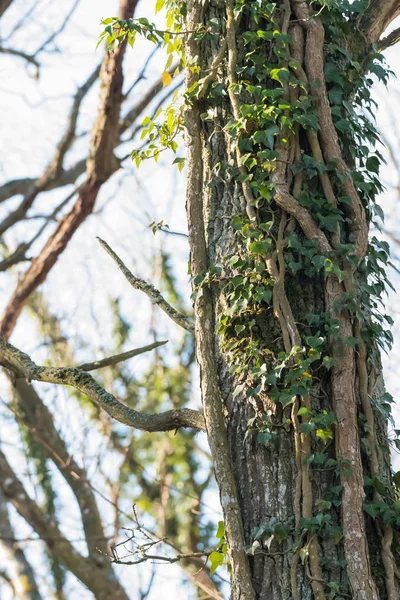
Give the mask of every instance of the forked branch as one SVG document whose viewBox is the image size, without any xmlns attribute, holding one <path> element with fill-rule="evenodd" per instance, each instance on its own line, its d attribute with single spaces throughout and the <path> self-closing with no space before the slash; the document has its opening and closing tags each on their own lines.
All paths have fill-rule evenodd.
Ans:
<svg viewBox="0 0 400 600">
<path fill-rule="evenodd" d="M 139 412 L 123 404 L 110 393 L 103 389 L 91 375 L 79 368 L 63 368 L 47 367 L 36 365 L 28 355 L 6 342 L 4 338 L 0 336 L 0 365 L 13 372 L 16 376 L 30 380 L 63 385 L 69 385 L 81 392 L 96 404 L 105 410 L 109 415 L 122 423 L 134 428 L 150 432 L 175 430 L 184 427 L 190 427 L 199 430 L 205 430 L 203 417 L 200 411 L 187 408 L 175 409 L 159 414 L 148 414 Z"/>
</svg>

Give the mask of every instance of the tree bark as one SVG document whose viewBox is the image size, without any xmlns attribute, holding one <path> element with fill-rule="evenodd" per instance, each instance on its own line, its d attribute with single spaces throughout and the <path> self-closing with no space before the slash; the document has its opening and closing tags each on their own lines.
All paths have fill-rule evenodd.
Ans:
<svg viewBox="0 0 400 600">
<path fill-rule="evenodd" d="M 260 116 L 246 117 L 241 105 L 250 107 L 257 102 L 245 88 L 249 81 L 265 95 L 265 109 L 278 87 L 273 77 L 252 80 L 251 59 L 245 58 L 244 35 L 262 30 L 267 21 L 253 19 L 257 9 L 249 2 L 237 20 L 233 13 L 233 3 L 211 0 L 202 13 L 201 2 L 188 2 L 187 29 L 192 29 L 197 14 L 198 24 L 219 23 L 219 35 L 203 39 L 189 57 L 200 69 L 198 95 L 191 93 L 186 122 L 188 145 L 188 215 L 192 273 L 200 300 L 195 301 L 197 358 L 200 365 L 205 419 L 226 521 L 235 524 L 234 508 L 223 506 L 225 482 L 218 464 L 224 452 L 224 432 L 220 433 L 220 447 L 215 447 L 210 420 L 220 418 L 208 415 L 211 394 L 222 399 L 221 412 L 229 444 L 230 462 L 236 485 L 253 590 L 244 590 L 235 570 L 244 558 L 230 554 L 233 599 L 284 600 L 347 598 L 354 600 L 392 600 L 400 596 L 399 582 L 394 575 L 399 565 L 392 529 L 386 533 L 384 523 L 363 513 L 363 476 L 382 480 L 389 505 L 395 499 L 388 458 L 386 421 L 370 405 L 370 397 L 378 408 L 384 402 L 381 369 L 373 344 L 366 350 L 358 319 L 349 309 L 338 307 L 364 276 L 350 267 L 346 259 L 339 259 L 346 274 L 343 282 L 335 275 L 293 264 L 294 255 L 301 259 L 301 247 L 316 247 L 319 255 L 333 255 L 335 249 L 352 241 L 357 262 L 363 263 L 367 250 L 368 228 L 365 205 L 348 172 L 354 164 L 343 160 L 354 154 L 349 139 L 345 148 L 334 127 L 324 74 L 324 35 L 333 43 L 324 21 L 310 15 L 310 3 L 300 0 L 278 2 L 274 27 L 281 33 L 290 35 L 290 61 L 279 63 L 280 68 L 293 69 L 305 87 L 297 92 L 283 81 L 282 111 L 287 117 L 300 94 L 310 94 L 318 121 L 318 130 L 307 125 L 273 131 L 274 166 L 266 167 L 265 181 L 274 183 L 269 200 L 256 199 L 250 183 L 264 167 L 244 167 L 252 132 L 262 128 Z M 284 398 L 285 385 L 260 385 L 260 365 L 267 372 L 276 366 L 282 353 L 286 353 L 289 368 L 295 369 L 296 353 L 303 354 L 308 336 L 321 336 L 321 324 L 313 325 L 307 316 L 328 314 L 335 320 L 335 332 L 326 335 L 326 343 L 334 362 L 331 369 L 318 362 L 304 375 L 313 379 L 307 393 L 294 392 L 292 399 Z M 336 231 L 326 231 L 300 202 L 301 192 L 315 185 L 326 201 L 337 205 L 337 197 L 345 193 L 351 200 Z M 264 252 L 261 259 L 250 258 L 259 268 L 248 271 L 249 253 L 247 241 L 259 225 L 271 221 L 272 248 Z M 324 166 L 333 161 L 343 177 L 339 184 L 329 166 L 311 181 L 297 176 L 290 168 L 306 154 Z M 311 415 L 332 414 L 337 417 L 330 440 L 311 434 Z M 258 64 L 271 59 L 275 42 L 267 41 L 258 47 Z M 359 59 L 370 51 L 362 35 L 350 43 L 359 48 Z M 271 290 L 271 300 L 252 301 L 260 287 Z M 191 69 L 186 88 L 193 90 L 196 70 Z M 294 233 L 300 250 L 287 250 Z M 246 299 L 238 295 L 244 280 Z M 361 444 L 361 438 L 369 444 L 368 452 Z M 391 2 L 390 17 L 397 10 Z M 347 342 L 356 339 L 357 349 Z M 252 239 L 265 239 L 262 233 Z"/>
</svg>

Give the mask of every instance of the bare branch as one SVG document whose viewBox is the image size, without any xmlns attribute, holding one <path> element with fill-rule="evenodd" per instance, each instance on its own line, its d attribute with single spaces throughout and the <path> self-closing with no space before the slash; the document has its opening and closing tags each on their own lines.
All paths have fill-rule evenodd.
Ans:
<svg viewBox="0 0 400 600">
<path fill-rule="evenodd" d="M 13 0 L 0 0 L 0 18 L 10 6 L 12 4 Z"/>
<path fill-rule="evenodd" d="M 36 56 L 45 49 L 48 45 L 52 43 L 59 34 L 62 33 L 69 21 L 79 4 L 80 0 L 75 0 L 70 10 L 65 17 L 61 25 L 43 42 L 39 48 L 35 51 L 34 56 Z"/>
<path fill-rule="evenodd" d="M 170 305 L 153 285 L 133 275 L 115 252 L 110 247 L 105 241 L 98 237 L 98 239 L 101 245 L 112 258 L 132 287 L 145 293 L 151 300 L 153 304 L 157 304 L 174 322 L 191 333 L 194 333 L 194 325 L 184 314 L 180 313 Z"/>
<path fill-rule="evenodd" d="M 79 466 L 70 453 L 64 441 L 56 430 L 52 415 L 39 396 L 33 386 L 23 379 L 17 379 L 15 384 L 16 392 L 16 401 L 18 408 L 18 417 L 30 431 L 34 440 L 42 446 L 44 454 L 52 460 L 70 487 L 76 498 L 79 507 L 89 555 L 97 560 L 102 561 L 101 556 L 97 556 L 97 548 L 102 552 L 107 552 L 108 544 L 105 537 L 101 519 L 93 491 L 87 479 L 85 470 Z M 108 564 L 104 563 L 103 567 L 107 570 Z"/>
<path fill-rule="evenodd" d="M 397 28 L 387 36 L 381 40 L 377 41 L 377 46 L 380 51 L 383 51 L 388 48 L 394 45 L 400 41 L 400 28 Z"/>
<path fill-rule="evenodd" d="M 7 502 L 0 487 L 0 546 L 4 553 L 8 563 L 9 563 L 7 580 L 15 592 L 15 596 L 20 600 L 41 600 L 41 598 L 35 578 L 34 572 L 23 551 L 16 540 L 14 534 L 9 518 L 7 507 Z"/>
<path fill-rule="evenodd" d="M 44 542 L 48 544 L 50 549 L 60 564 L 73 573 L 94 595 L 99 600 L 106 600 L 110 598 L 121 600 L 129 600 L 127 595 L 123 589 L 118 583 L 113 572 L 105 571 L 102 565 L 97 565 L 95 560 L 87 558 L 80 554 L 64 536 L 48 515 L 43 513 L 36 504 L 29 496 L 9 464 L 4 454 L 0 451 L 0 485 L 6 498 L 11 502 L 18 512 L 28 523 Z"/>
<path fill-rule="evenodd" d="M 370 0 L 368 8 L 359 19 L 359 27 L 365 34 L 369 42 L 373 43 L 377 42 L 386 29 L 395 18 L 400 15 L 400 4 L 398 0 Z"/>
<path fill-rule="evenodd" d="M 30 267 L 18 283 L 5 310 L 4 316 L 1 324 L 1 333 L 8 337 L 11 333 L 22 310 L 29 297 L 45 279 L 72 237 L 75 232 L 93 210 L 100 188 L 120 166 L 114 155 L 114 149 L 118 143 L 118 130 L 120 110 L 122 99 L 123 73 L 122 67 L 126 46 L 125 42 L 117 48 L 113 54 L 106 53 L 101 69 L 100 103 L 96 119 L 92 129 L 88 158 L 86 162 L 86 180 L 81 186 L 79 195 L 75 204 L 71 210 L 60 222 L 56 230 L 47 242 L 38 257 L 33 260 Z M 127 18 L 132 15 L 137 4 L 138 0 L 122 0 L 120 10 L 121 18 Z M 34 184 L 34 189 L 41 185 L 40 180 Z M 44 176 L 47 184 L 49 178 L 46 172 Z"/>
<path fill-rule="evenodd" d="M 27 193 L 18 207 L 6 217 L 0 225 L 0 236 L 14 224 L 25 217 L 26 213 L 30 209 L 38 194 L 48 189 L 51 184 L 59 180 L 63 171 L 63 164 L 65 156 L 75 139 L 77 122 L 80 108 L 83 100 L 97 79 L 99 75 L 101 65 L 97 65 L 94 70 L 82 86 L 77 89 L 73 102 L 65 131 L 58 144 L 52 159 L 45 169 L 43 173 L 37 180 L 33 180 L 32 186 L 28 184 Z"/>
<path fill-rule="evenodd" d="M 37 60 L 34 55 L 31 55 L 19 50 L 11 48 L 7 48 L 0 46 L 0 53 L 6 54 L 14 56 L 21 58 L 26 61 L 26 62 L 35 66 L 36 70 L 35 74 L 35 78 L 38 79 L 39 75 L 39 64 Z"/>
<path fill-rule="evenodd" d="M 140 99 L 126 114 L 120 121 L 119 130 L 119 135 L 122 136 L 134 123 L 146 108 L 157 96 L 163 89 L 162 78 L 160 77 L 157 81 L 153 83 L 149 89 Z M 41 191 L 46 191 L 65 186 L 74 183 L 78 177 L 85 172 L 86 163 L 86 159 L 81 159 L 68 169 L 62 171 L 58 180 L 56 179 L 48 181 L 45 188 Z M 0 203 L 15 195 L 27 195 L 35 182 L 38 178 L 24 178 L 20 179 L 13 179 L 0 186 Z M 115 163 L 115 171 L 120 167 L 116 158 Z M 170 94 L 169 92 L 162 100 L 162 103 Z M 120 140 L 117 145 L 123 142 Z"/>
<path fill-rule="evenodd" d="M 114 365 L 127 360 L 131 358 L 149 351 L 159 347 L 166 344 L 168 341 L 158 341 L 151 344 L 109 357 L 96 361 L 88 363 L 84 363 L 78 366 L 79 369 L 85 371 L 90 371 Z"/>
<path fill-rule="evenodd" d="M 0 365 L 13 372 L 16 376 L 29 380 L 66 385 L 70 385 L 84 394 L 91 400 L 106 411 L 109 415 L 122 423 L 134 428 L 150 432 L 175 430 L 181 427 L 189 427 L 200 430 L 205 430 L 203 417 L 201 412 L 187 408 L 175 409 L 159 414 L 148 414 L 139 412 L 121 403 L 110 393 L 105 390 L 86 372 L 78 368 L 53 368 L 36 365 L 29 356 L 0 338 Z"/>
<path fill-rule="evenodd" d="M 26 255 L 27 252 L 33 244 L 42 234 L 50 222 L 55 220 L 56 216 L 73 197 L 79 190 L 74 190 L 60 203 L 56 207 L 51 214 L 41 217 L 45 219 L 45 222 L 28 242 L 21 243 L 12 254 L 0 262 L 0 272 L 6 271 L 12 266 L 24 261 L 31 260 Z"/>
</svg>

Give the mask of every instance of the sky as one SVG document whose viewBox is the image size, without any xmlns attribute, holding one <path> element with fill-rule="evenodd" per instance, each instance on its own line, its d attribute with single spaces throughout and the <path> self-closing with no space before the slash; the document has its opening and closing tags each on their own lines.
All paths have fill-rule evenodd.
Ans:
<svg viewBox="0 0 400 600">
<path fill-rule="evenodd" d="M 143 293 L 133 291 L 96 241 L 96 236 L 102 237 L 116 250 L 138 276 L 157 284 L 151 261 L 161 246 L 174 255 L 174 272 L 189 305 L 190 292 L 187 274 L 188 248 L 186 238 L 178 236 L 153 235 L 148 224 L 164 220 L 174 231 L 187 232 L 184 204 L 185 176 L 171 165 L 173 157 L 164 155 L 159 165 L 144 163 L 138 171 L 131 165 L 117 173 L 101 190 L 95 212 L 79 230 L 42 287 L 50 305 L 60 316 L 62 325 L 75 347 L 78 360 L 87 361 L 105 355 L 112 344 L 112 324 L 109 312 L 109 300 L 120 295 L 122 313 L 132 324 L 132 347 L 141 346 L 152 341 L 150 330 L 152 307 Z M 0 110 L 3 117 L 0 123 L 0 181 L 6 181 L 14 177 L 38 175 L 43 169 L 63 130 L 72 95 L 102 57 L 102 48 L 96 49 L 101 19 L 118 13 L 118 2 L 107 0 L 81 0 L 66 30 L 57 40 L 58 51 L 43 55 L 39 81 L 32 77 L 33 73 L 19 58 L 0 55 Z M 63 16 L 73 1 L 39 0 L 38 8 L 18 30 L 7 40 L 26 9 L 34 1 L 16 0 L 0 22 L 0 35 L 3 43 L 32 53 L 44 38 L 62 22 Z M 378 83 L 374 92 L 379 104 L 376 121 L 400 157 L 400 128 L 396 129 L 397 117 L 400 107 L 400 87 L 394 78 L 387 91 Z M 387 387 L 398 403 L 394 412 L 400 427 L 400 389 L 398 363 L 400 348 L 400 311 L 397 296 L 390 294 L 386 308 L 395 318 L 395 344 L 392 354 L 383 357 Z M 75 450 L 95 454 L 102 439 L 92 431 L 88 438 L 85 428 L 77 426 L 79 418 L 67 395 L 58 391 L 53 402 L 61 402 L 63 419 L 69 420 L 73 432 L 69 441 Z M 398 174 L 390 162 L 382 172 L 387 188 L 380 201 L 387 215 L 385 227 L 389 232 L 400 232 L 399 195 L 390 187 L 397 185 Z M 88 142 L 88 132 L 96 114 L 99 88 L 95 85 L 85 101 L 79 123 L 80 137 L 69 156 L 71 163 L 85 155 Z M 29 353 L 38 363 L 46 355 L 37 345 L 37 332 L 30 316 L 22 314 L 12 339 L 15 344 Z M 126 90 L 135 79 L 152 48 L 148 41 L 139 38 L 134 49 L 128 51 L 124 67 Z M 189 591 L 178 586 L 179 567 L 167 566 L 159 576 L 164 592 L 186 600 Z M 150 63 L 146 79 L 137 88 L 137 96 L 159 77 L 166 59 L 160 52 Z M 51 194 L 44 194 L 34 211 L 47 212 L 70 192 L 64 188 Z M 168 337 L 172 344 L 180 337 L 164 315 L 160 313 L 157 326 L 159 340 Z M 0 285 L 0 312 L 7 301 L 15 276 L 3 275 Z M 30 228 L 34 231 L 37 223 L 33 220 L 21 229 L 16 228 L 7 239 L 11 246 Z M 391 68 L 400 74 L 399 48 L 394 48 L 385 53 Z M 154 2 L 141 1 L 137 15 L 153 19 Z M 69 534 L 77 527 L 74 510 L 65 509 L 65 521 Z M 121 580 L 137 587 L 138 577 L 125 569 Z M 139 372 L 145 368 L 148 358 L 139 356 L 135 365 Z M 133 149 L 129 139 L 121 151 L 121 156 Z M 400 248 L 391 242 L 395 259 L 400 258 Z M 0 219 L 16 200 L 0 208 Z M 210 500 L 217 519 L 219 508 L 212 496 Z M 396 288 L 400 278 L 393 271 L 393 280 Z M 8 600 L 4 590 L 0 587 L 0 599 Z M 73 504 L 72 498 L 65 498 L 65 507 Z M 44 242 L 41 238 L 35 247 L 36 252 Z M 23 263 L 16 270 L 23 272 L 27 267 Z M 0 440 L 4 442 L 5 434 L 0 429 Z M 156 585 L 151 600 L 158 594 Z M 19 522 L 21 532 L 27 529 Z M 0 393 L 5 393 L 4 382 Z"/>
</svg>

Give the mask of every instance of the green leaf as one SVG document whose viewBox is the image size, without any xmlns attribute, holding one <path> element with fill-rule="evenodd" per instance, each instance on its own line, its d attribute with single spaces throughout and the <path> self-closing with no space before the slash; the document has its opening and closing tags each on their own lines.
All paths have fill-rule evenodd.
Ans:
<svg viewBox="0 0 400 600">
<path fill-rule="evenodd" d="M 273 151 L 274 143 L 274 136 L 280 131 L 278 125 L 274 124 L 269 128 L 257 131 L 254 135 L 253 138 L 256 143 L 259 143 L 264 145 Z"/>
<path fill-rule="evenodd" d="M 265 238 L 267 239 L 252 242 L 249 247 L 250 251 L 255 254 L 266 254 L 270 251 L 272 244 L 272 240 L 269 238 Z"/>
<path fill-rule="evenodd" d="M 173 162 L 172 164 L 177 164 L 178 168 L 178 169 L 181 173 L 185 165 L 185 158 L 180 157 L 176 157 Z"/>
<path fill-rule="evenodd" d="M 217 539 L 218 539 L 222 540 L 225 536 L 225 530 L 224 521 L 220 520 L 222 521 L 218 521 L 218 526 L 216 534 Z"/>
<path fill-rule="evenodd" d="M 156 14 L 164 7 L 165 1 L 166 0 L 158 0 L 156 1 L 155 12 Z"/>
<path fill-rule="evenodd" d="M 283 84 L 289 80 L 290 74 L 289 70 L 286 68 L 279 68 L 277 69 L 272 69 L 270 74 L 272 79 L 278 81 L 283 85 Z"/>
<path fill-rule="evenodd" d="M 315 424 L 313 423 L 302 423 L 300 426 L 300 431 L 304 433 L 310 433 L 315 430 Z"/>
<path fill-rule="evenodd" d="M 215 570 L 223 564 L 224 560 L 224 555 L 219 552 L 215 551 L 210 554 L 209 559 L 211 564 L 210 567 L 210 573 L 214 575 Z"/>
</svg>

